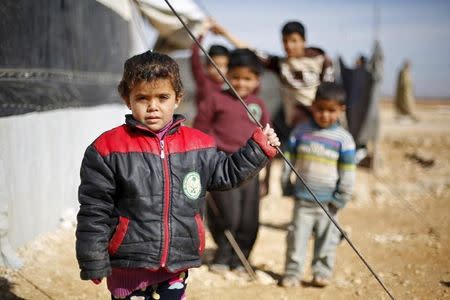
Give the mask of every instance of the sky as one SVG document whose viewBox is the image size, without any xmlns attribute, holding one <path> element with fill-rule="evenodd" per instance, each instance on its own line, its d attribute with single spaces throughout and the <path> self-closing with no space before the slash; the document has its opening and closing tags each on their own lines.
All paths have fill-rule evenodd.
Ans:
<svg viewBox="0 0 450 300">
<path fill-rule="evenodd" d="M 363 54 L 370 57 L 375 37 L 379 38 L 385 55 L 384 78 L 382 85 L 382 94 L 388 96 L 394 94 L 399 69 L 406 58 L 412 62 L 412 76 L 416 97 L 450 97 L 450 1 L 444 0 L 338 0 L 317 0 L 313 1 L 295 0 L 262 0 L 258 1 L 216 0 L 196 0 L 200 7 L 204 7 L 208 13 L 237 37 L 255 47 L 273 54 L 283 54 L 280 30 L 285 21 L 296 20 L 301 21 L 306 28 L 307 45 L 322 47 L 333 60 L 341 55 L 346 63 L 351 66 L 358 55 Z M 216 37 L 205 38 L 205 45 L 217 42 L 227 44 L 224 40 Z M 379 10 L 378 18 L 374 17 Z"/>
</svg>

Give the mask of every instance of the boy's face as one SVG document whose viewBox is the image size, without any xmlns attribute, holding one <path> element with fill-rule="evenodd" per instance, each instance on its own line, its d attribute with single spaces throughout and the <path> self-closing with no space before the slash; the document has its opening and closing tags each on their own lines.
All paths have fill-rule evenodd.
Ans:
<svg viewBox="0 0 450 300">
<path fill-rule="evenodd" d="M 250 68 L 246 67 L 234 67 L 228 71 L 227 77 L 237 92 L 240 97 L 243 98 L 253 93 L 260 83 L 260 79 L 258 75 L 253 72 Z"/>
<path fill-rule="evenodd" d="M 171 82 L 170 79 L 158 79 L 153 81 L 141 81 L 134 86 L 130 93 L 129 97 L 125 100 L 129 108 L 131 109 L 133 117 L 151 130 L 157 132 L 172 120 L 174 112 L 181 100 L 181 97 L 177 97 Z"/>
<path fill-rule="evenodd" d="M 283 43 L 286 54 L 288 58 L 295 57 L 300 57 L 304 55 L 304 52 L 305 42 L 301 35 L 298 33 L 292 33 L 283 36 Z"/>
<path fill-rule="evenodd" d="M 327 128 L 331 126 L 337 122 L 341 114 L 345 109 L 345 105 L 340 104 L 337 100 L 329 99 L 331 100 L 318 99 L 313 102 L 311 109 L 313 118 L 317 125 L 322 128 Z"/>
<path fill-rule="evenodd" d="M 218 67 L 223 74 L 227 73 L 229 58 L 225 55 L 216 55 L 211 58 Z M 224 81 L 223 79 L 212 64 L 208 64 L 207 67 L 207 72 L 209 77 L 215 82 L 219 83 L 223 83 Z"/>
</svg>

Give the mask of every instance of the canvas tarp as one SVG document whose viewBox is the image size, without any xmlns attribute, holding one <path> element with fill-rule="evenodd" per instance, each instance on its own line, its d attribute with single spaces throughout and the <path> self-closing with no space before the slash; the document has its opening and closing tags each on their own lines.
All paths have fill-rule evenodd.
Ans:
<svg viewBox="0 0 450 300">
<path fill-rule="evenodd" d="M 342 81 L 347 94 L 346 103 L 347 107 L 346 114 L 348 124 L 348 128 L 358 146 L 365 146 L 369 141 L 373 142 L 377 140 L 379 135 L 379 88 L 381 83 L 383 70 L 383 56 L 380 44 L 376 43 L 370 60 L 367 65 L 356 68 L 350 68 L 346 66 L 342 59 L 339 60 L 339 64 Z"/>
</svg>

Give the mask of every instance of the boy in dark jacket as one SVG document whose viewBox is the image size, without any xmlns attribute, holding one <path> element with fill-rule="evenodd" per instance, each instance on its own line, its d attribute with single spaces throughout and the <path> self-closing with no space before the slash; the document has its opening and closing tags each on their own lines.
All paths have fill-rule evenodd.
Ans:
<svg viewBox="0 0 450 300">
<path fill-rule="evenodd" d="M 258 178 L 254 178 L 237 189 L 219 192 L 215 191 L 211 193 L 213 204 L 219 208 L 221 216 L 216 216 L 208 201 L 208 224 L 218 249 L 215 255 L 211 269 L 215 271 L 223 271 L 233 269 L 243 270 L 242 264 L 223 233 L 225 229 L 230 230 L 246 257 L 249 256 L 256 239 L 259 225 L 259 199 L 260 199 Z M 216 140 L 218 149 L 227 153 L 232 153 L 244 145 L 255 129 L 257 125 L 230 90 L 223 90 L 213 94 L 200 104 L 198 113 L 194 121 L 194 127 L 212 135 Z M 263 100 L 255 96 L 254 91 L 260 86 L 260 76 L 263 68 L 257 56 L 250 49 L 237 49 L 230 53 L 227 77 L 239 95 L 247 104 L 250 110 L 260 123 L 267 124 L 270 120 L 270 116 Z"/>
<path fill-rule="evenodd" d="M 233 188 L 255 175 L 277 153 L 274 147 L 280 144 L 273 130 L 267 126 L 264 130 L 256 129 L 244 147 L 230 155 L 217 151 L 213 138 L 197 130 L 182 126 L 183 116 L 173 114 L 182 99 L 183 92 L 178 66 L 175 61 L 166 55 L 148 52 L 129 58 L 125 63 L 123 77 L 118 90 L 133 114 L 126 116 L 126 123 L 102 134 L 87 148 L 81 167 L 81 183 L 79 189 L 80 208 L 76 233 L 76 251 L 82 279 L 99 283 L 105 276 L 113 299 L 140 296 L 155 299 L 183 299 L 186 286 L 185 280 L 188 268 L 201 266 L 200 256 L 204 249 L 204 229 L 200 212 L 204 203 L 204 198 L 207 190 L 224 190 Z"/>
</svg>

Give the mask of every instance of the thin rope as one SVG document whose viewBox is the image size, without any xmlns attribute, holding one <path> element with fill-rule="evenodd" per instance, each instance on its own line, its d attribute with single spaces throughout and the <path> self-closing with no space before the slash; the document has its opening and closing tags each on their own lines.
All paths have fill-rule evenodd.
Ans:
<svg viewBox="0 0 450 300">
<path fill-rule="evenodd" d="M 44 295 L 49 299 L 52 300 L 56 300 L 52 297 L 46 292 L 38 286 L 35 284 L 21 273 L 22 272 L 17 271 L 16 273 L 37 290 Z"/>
<path fill-rule="evenodd" d="M 279 147 L 276 148 L 278 152 L 294 173 L 297 177 L 304 185 L 308 191 L 312 196 L 314 200 L 321 208 L 332 222 L 338 229 L 342 235 L 357 255 L 389 296 L 393 300 L 395 299 L 391 293 L 373 269 L 362 255 L 356 248 L 347 235 L 337 222 L 323 205 L 317 198 L 317 197 L 303 179 L 300 175 L 295 169 L 291 162 L 286 158 Z M 206 56 L 210 62 L 214 67 L 233 92 L 233 93 L 238 99 L 255 122 L 260 128 L 264 128 L 261 124 L 252 113 L 242 98 L 239 96 L 237 92 L 225 76 L 221 71 L 201 44 L 196 38 L 176 11 L 169 2 L 168 0 L 164 0 L 169 7 L 182 24 L 190 36 L 193 40 L 199 47 Z"/>
<path fill-rule="evenodd" d="M 372 175 L 376 181 L 377 181 L 386 186 L 389 193 L 397 199 L 401 200 L 401 201 L 408 210 L 410 210 L 419 221 L 423 225 L 428 228 L 429 233 L 433 234 L 438 235 L 437 229 L 432 225 L 428 218 L 428 217 L 416 210 L 413 204 L 399 193 L 400 192 L 397 192 L 395 188 L 385 180 L 382 178 L 372 173 Z M 427 193 L 426 196 L 430 197 Z"/>
</svg>

